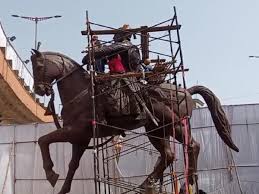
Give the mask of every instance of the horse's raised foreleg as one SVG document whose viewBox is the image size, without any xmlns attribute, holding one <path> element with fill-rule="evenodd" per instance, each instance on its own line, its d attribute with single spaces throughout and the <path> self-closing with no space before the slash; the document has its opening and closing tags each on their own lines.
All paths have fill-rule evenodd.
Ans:
<svg viewBox="0 0 259 194">
<path fill-rule="evenodd" d="M 85 150 L 86 146 L 82 146 L 77 144 L 73 144 L 72 151 L 72 156 L 71 160 L 69 164 L 69 169 L 67 174 L 66 179 L 63 185 L 59 194 L 65 194 L 69 192 L 70 192 L 71 186 L 72 181 L 75 173 L 78 167 L 79 167 L 79 163 L 82 156 Z M 90 138 L 89 141 L 87 144 L 90 142 Z"/>
<path fill-rule="evenodd" d="M 43 161 L 43 167 L 45 171 L 47 180 L 48 180 L 53 187 L 54 187 L 58 179 L 58 177 L 59 175 L 54 172 L 52 168 L 53 168 L 53 162 L 52 162 L 49 150 L 49 146 L 51 143 L 60 142 L 71 142 L 71 143 L 76 140 L 77 133 L 73 133 L 75 132 L 73 130 L 69 130 L 64 128 L 64 129 L 57 130 L 50 133 L 39 138 L 38 143 L 40 147 Z M 79 134 L 79 138 L 83 136 Z"/>
</svg>

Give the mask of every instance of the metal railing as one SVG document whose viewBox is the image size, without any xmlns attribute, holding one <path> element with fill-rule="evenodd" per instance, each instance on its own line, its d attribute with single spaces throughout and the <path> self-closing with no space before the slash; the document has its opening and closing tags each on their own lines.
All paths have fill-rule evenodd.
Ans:
<svg viewBox="0 0 259 194">
<path fill-rule="evenodd" d="M 34 83 L 33 76 L 29 70 L 26 65 L 12 45 L 5 32 L 2 25 L 0 21 L 0 47 L 6 48 L 5 49 L 5 58 L 12 61 L 12 69 L 18 71 L 18 77 L 24 80 L 24 86 L 28 86 L 29 88 L 29 92 L 33 93 L 33 87 Z"/>
</svg>

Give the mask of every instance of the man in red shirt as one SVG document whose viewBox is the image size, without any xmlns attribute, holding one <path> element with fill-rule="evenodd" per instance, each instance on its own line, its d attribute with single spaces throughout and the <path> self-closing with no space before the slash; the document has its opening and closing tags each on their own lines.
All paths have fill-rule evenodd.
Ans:
<svg viewBox="0 0 259 194">
<path fill-rule="evenodd" d="M 122 65 L 122 61 L 121 58 L 119 54 L 117 54 L 109 58 L 109 62 L 108 63 L 111 75 L 112 74 L 121 73 L 125 73 L 125 68 L 123 64 Z"/>
</svg>

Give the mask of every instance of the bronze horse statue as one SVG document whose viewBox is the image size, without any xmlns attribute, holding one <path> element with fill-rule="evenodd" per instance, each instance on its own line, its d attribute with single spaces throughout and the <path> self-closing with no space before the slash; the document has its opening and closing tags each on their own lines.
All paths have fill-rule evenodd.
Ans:
<svg viewBox="0 0 259 194">
<path fill-rule="evenodd" d="M 93 135 L 92 111 L 93 107 L 91 89 L 90 74 L 76 62 L 70 58 L 62 54 L 53 52 L 40 52 L 35 49 L 31 57 L 33 67 L 34 83 L 35 92 L 41 96 L 52 94 L 52 83 L 56 80 L 58 89 L 63 107 L 61 115 L 63 119 L 63 128 L 52 132 L 39 138 L 38 143 L 42 152 L 43 166 L 47 179 L 54 188 L 59 175 L 54 172 L 51 158 L 49 150 L 49 145 L 57 142 L 70 142 L 72 145 L 72 156 L 66 178 L 59 194 L 64 194 L 70 192 L 71 185 L 75 172 L 79 166 L 79 162 Z M 172 128 L 175 127 L 175 137 L 179 142 L 183 143 L 183 135 L 181 118 L 188 116 L 191 117 L 193 106 L 191 95 L 196 94 L 200 94 L 205 100 L 211 113 L 216 128 L 218 133 L 224 142 L 233 150 L 238 151 L 238 149 L 233 142 L 230 135 L 230 127 L 228 121 L 217 97 L 208 89 L 202 86 L 195 86 L 186 90 L 178 89 L 182 94 L 181 99 L 186 98 L 180 101 L 179 111 L 175 103 L 171 109 L 171 100 L 166 97 L 171 95 L 176 98 L 175 90 L 157 88 L 149 87 L 146 91 L 153 100 L 145 99 L 148 108 L 152 110 L 158 121 L 159 128 L 148 117 L 144 120 L 136 120 L 130 116 L 131 115 L 118 118 L 114 117 L 109 117 L 109 114 L 104 115 L 108 125 L 98 125 L 98 129 L 96 133 L 96 137 L 106 137 L 121 134 L 121 131 L 108 126 L 115 126 L 122 129 L 128 130 L 132 130 L 142 126 L 145 126 L 147 136 L 152 144 L 161 154 L 161 159 L 147 179 L 142 183 L 141 188 L 146 186 L 151 178 L 156 181 L 163 175 L 163 171 L 174 161 L 175 157 L 170 147 L 170 143 L 169 139 L 172 134 Z M 193 184 L 196 176 L 192 175 L 197 172 L 197 161 L 200 147 L 198 142 L 195 141 L 193 137 L 189 137 L 189 163 L 190 165 L 188 175 L 190 184 Z M 102 97 L 97 100 L 100 105 L 104 105 L 108 102 Z M 96 114 L 98 120 L 98 115 L 102 115 L 104 110 L 96 108 Z"/>
</svg>

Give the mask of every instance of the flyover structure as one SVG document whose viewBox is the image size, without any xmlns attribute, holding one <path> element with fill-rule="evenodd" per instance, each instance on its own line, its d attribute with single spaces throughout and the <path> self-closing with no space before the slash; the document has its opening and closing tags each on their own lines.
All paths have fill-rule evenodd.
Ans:
<svg viewBox="0 0 259 194">
<path fill-rule="evenodd" d="M 44 104 L 39 102 L 40 101 L 35 95 L 33 91 L 33 77 L 32 75 L 25 65 L 24 61 L 21 59 L 13 47 L 9 39 L 6 35 L 0 22 L 0 118 L 3 123 L 15 123 L 20 124 L 36 122 L 52 122 L 52 116 L 44 116 L 45 110 Z"/>
</svg>

